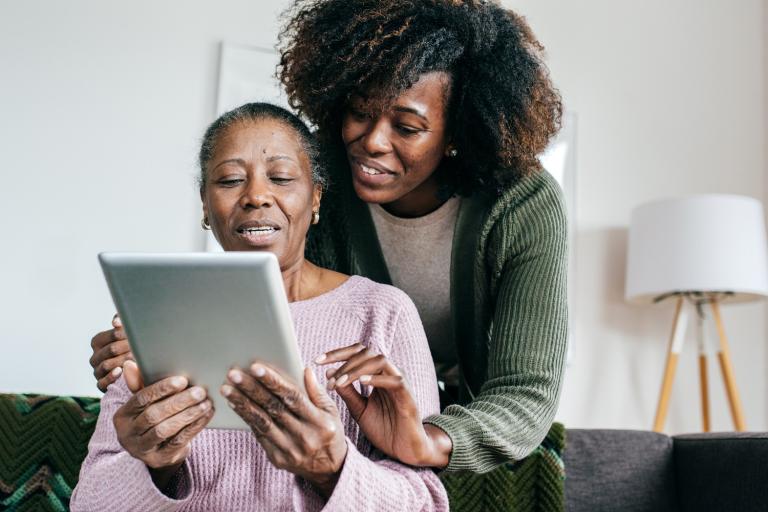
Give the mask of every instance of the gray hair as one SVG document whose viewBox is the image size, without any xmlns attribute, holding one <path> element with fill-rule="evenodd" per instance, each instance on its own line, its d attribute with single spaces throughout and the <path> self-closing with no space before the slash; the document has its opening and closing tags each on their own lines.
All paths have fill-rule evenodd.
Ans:
<svg viewBox="0 0 768 512">
<path fill-rule="evenodd" d="M 203 137 L 199 154 L 200 175 L 198 179 L 200 190 L 204 192 L 207 180 L 207 165 L 213 156 L 219 137 L 232 126 L 239 123 L 264 119 L 276 120 L 285 124 L 297 134 L 301 145 L 309 160 L 313 183 L 325 190 L 328 184 L 328 176 L 316 137 L 299 117 L 284 108 L 268 103 L 257 102 L 245 104 L 223 114 L 208 127 Z"/>
</svg>

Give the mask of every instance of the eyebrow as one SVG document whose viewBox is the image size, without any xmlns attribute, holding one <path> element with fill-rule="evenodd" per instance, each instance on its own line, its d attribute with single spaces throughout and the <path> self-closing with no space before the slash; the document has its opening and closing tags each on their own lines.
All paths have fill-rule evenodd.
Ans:
<svg viewBox="0 0 768 512">
<path fill-rule="evenodd" d="M 242 167 L 246 166 L 245 160 L 238 158 L 234 158 L 232 159 L 228 159 L 221 162 L 211 169 L 211 172 L 215 171 L 219 167 L 225 164 L 234 163 Z M 268 157 L 266 161 L 271 162 L 278 160 L 286 160 L 293 161 L 293 159 L 287 155 L 278 154 Z"/>
<path fill-rule="evenodd" d="M 419 117 L 428 122 L 426 115 L 421 111 L 415 108 L 403 106 L 393 106 L 393 110 L 401 112 L 411 113 Z"/>
<path fill-rule="evenodd" d="M 272 162 L 278 160 L 287 160 L 291 161 L 295 160 L 287 155 L 279 154 L 278 155 L 274 155 L 267 158 L 266 162 Z"/>
<path fill-rule="evenodd" d="M 225 164 L 230 163 L 235 163 L 241 166 L 241 167 L 245 167 L 245 162 L 244 160 L 239 158 L 234 158 L 236 159 L 228 159 L 223 161 L 219 163 L 211 169 L 211 172 L 216 170 L 219 167 Z"/>
</svg>

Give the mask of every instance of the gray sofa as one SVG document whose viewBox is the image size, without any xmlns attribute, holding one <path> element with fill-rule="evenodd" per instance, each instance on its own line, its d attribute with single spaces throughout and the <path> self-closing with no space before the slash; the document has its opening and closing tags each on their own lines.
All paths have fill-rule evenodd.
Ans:
<svg viewBox="0 0 768 512">
<path fill-rule="evenodd" d="M 565 495 L 567 512 L 596 512 L 609 511 L 632 512 L 699 512 L 706 511 L 729 512 L 768 512 L 768 433 L 718 433 L 671 436 L 645 431 L 568 429 L 564 457 L 566 470 Z"/>
</svg>

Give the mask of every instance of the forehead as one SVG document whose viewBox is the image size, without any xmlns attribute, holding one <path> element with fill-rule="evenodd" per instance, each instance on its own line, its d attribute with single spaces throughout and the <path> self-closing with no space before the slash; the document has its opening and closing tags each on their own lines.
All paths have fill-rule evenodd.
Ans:
<svg viewBox="0 0 768 512">
<path fill-rule="evenodd" d="M 451 76 L 447 72 L 439 71 L 422 74 L 418 80 L 409 88 L 403 91 L 385 105 L 380 105 L 375 91 L 360 97 L 364 103 L 374 109 L 392 109 L 400 106 L 412 108 L 433 116 L 441 114 L 445 109 L 451 84 Z"/>
<path fill-rule="evenodd" d="M 237 122 L 225 129 L 215 142 L 214 151 L 214 158 L 223 158 L 226 154 L 231 157 L 234 152 L 243 157 L 247 155 L 255 157 L 261 155 L 267 157 L 279 154 L 291 157 L 299 161 L 307 160 L 307 155 L 295 130 L 282 121 L 269 118 L 264 118 L 253 120 L 241 121 Z"/>
</svg>

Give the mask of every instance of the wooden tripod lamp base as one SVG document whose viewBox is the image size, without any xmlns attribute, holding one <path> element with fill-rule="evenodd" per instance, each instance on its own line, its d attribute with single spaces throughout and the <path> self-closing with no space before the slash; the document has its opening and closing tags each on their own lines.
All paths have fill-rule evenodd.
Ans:
<svg viewBox="0 0 768 512">
<path fill-rule="evenodd" d="M 688 317 L 688 313 L 684 306 L 686 298 L 690 299 L 698 309 L 706 305 L 711 307 L 719 339 L 717 356 L 723 377 L 731 413 L 736 431 L 745 431 L 744 415 L 736 385 L 730 354 L 729 346 L 723 325 L 719 307 L 719 300 L 717 295 L 706 295 L 698 293 L 689 294 L 681 293 L 677 295 L 676 306 L 659 400 L 654 421 L 653 430 L 662 433 L 667 414 L 672 386 L 680 353 L 683 348 Z M 710 415 L 708 389 L 707 362 L 706 350 L 702 338 L 700 338 L 699 347 L 699 365 L 703 427 L 704 432 L 710 431 Z"/>
</svg>

